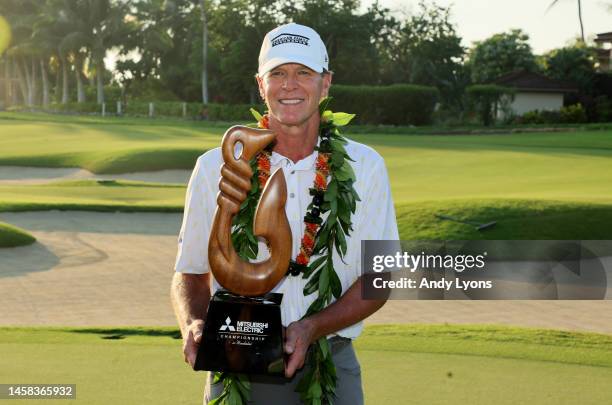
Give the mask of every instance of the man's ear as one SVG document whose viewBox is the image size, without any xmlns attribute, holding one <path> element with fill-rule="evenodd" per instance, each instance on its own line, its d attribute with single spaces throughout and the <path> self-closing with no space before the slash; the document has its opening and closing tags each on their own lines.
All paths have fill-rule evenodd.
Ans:
<svg viewBox="0 0 612 405">
<path fill-rule="evenodd" d="M 332 77 L 332 72 L 327 72 L 322 75 L 323 84 L 322 93 L 322 97 L 320 98 L 324 98 L 328 96 L 330 85 L 331 87 Z"/>
<path fill-rule="evenodd" d="M 265 103 L 265 93 L 263 87 L 263 78 L 258 75 L 255 76 L 258 85 L 259 93 L 261 98 Z"/>
</svg>

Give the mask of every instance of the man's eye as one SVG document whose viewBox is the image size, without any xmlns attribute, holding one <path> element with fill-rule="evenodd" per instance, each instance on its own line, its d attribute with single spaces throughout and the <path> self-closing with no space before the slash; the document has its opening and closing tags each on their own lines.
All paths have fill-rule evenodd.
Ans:
<svg viewBox="0 0 612 405">
<path fill-rule="evenodd" d="M 269 74 L 272 76 L 278 77 L 282 75 L 282 72 L 278 71 L 274 71 Z"/>
<path fill-rule="evenodd" d="M 297 73 L 300 75 L 310 75 L 310 72 L 307 70 L 301 70 Z"/>
</svg>

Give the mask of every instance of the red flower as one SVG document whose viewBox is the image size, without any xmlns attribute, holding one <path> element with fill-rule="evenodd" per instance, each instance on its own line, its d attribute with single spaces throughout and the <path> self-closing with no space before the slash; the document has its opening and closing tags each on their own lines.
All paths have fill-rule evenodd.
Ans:
<svg viewBox="0 0 612 405">
<path fill-rule="evenodd" d="M 259 171 L 260 170 L 261 171 L 269 172 L 271 167 L 271 165 L 268 156 L 264 153 L 260 153 L 257 158 Z"/>
<path fill-rule="evenodd" d="M 303 237 L 302 242 L 303 246 L 310 249 L 314 246 L 314 241 L 306 232 Z"/>
<path fill-rule="evenodd" d="M 296 261 L 297 263 L 301 265 L 307 265 L 309 261 L 309 260 L 302 252 L 297 256 Z"/>
<path fill-rule="evenodd" d="M 317 158 L 316 167 L 317 170 L 320 170 L 326 173 L 329 171 L 329 167 L 328 163 L 329 155 L 327 154 L 320 153 Z"/>
<path fill-rule="evenodd" d="M 320 190 L 326 190 L 327 184 L 326 178 L 323 174 L 318 171 L 317 172 L 315 178 L 315 187 Z"/>
<path fill-rule="evenodd" d="M 269 129 L 269 118 L 267 114 L 263 115 L 261 120 L 258 123 L 258 127 L 261 128 L 265 129 Z"/>
<path fill-rule="evenodd" d="M 314 223 L 305 222 L 306 228 L 308 232 L 314 235 L 317 232 L 318 228 L 318 224 Z"/>
</svg>

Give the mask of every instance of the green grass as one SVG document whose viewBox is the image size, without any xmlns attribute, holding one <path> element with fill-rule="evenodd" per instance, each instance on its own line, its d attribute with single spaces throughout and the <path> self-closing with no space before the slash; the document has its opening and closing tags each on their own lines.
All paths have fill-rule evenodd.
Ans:
<svg viewBox="0 0 612 405">
<path fill-rule="evenodd" d="M 497 404 L 533 403 L 538 404 L 604 404 L 612 394 L 612 336 L 543 330 L 484 326 L 468 326 L 384 325 L 367 327 L 355 344 L 362 366 L 366 403 Z M 66 328 L 0 328 L 0 355 L 4 365 L 0 370 L 0 380 L 4 383 L 77 383 L 77 402 L 90 404 L 123 403 L 176 404 L 200 402 L 205 373 L 193 373 L 182 361 L 181 344 L 176 330 L 169 328 L 70 329 Z M 57 403 L 71 403 L 63 400 Z"/>
<path fill-rule="evenodd" d="M 120 180 L 79 180 L 77 181 L 65 181 L 55 182 L 43 185 L 0 185 L 0 211 L 67 210 L 105 211 L 140 212 L 152 211 L 159 212 L 182 212 L 183 208 L 186 188 L 182 185 L 150 183 Z"/>
<path fill-rule="evenodd" d="M 579 130 L 574 132 L 509 134 L 505 135 L 437 135 L 352 134 L 352 138 L 375 148 L 385 159 L 388 168 L 402 239 L 548 239 L 612 239 L 612 130 L 588 131 Z M 228 125 L 174 120 L 152 120 L 130 118 L 71 117 L 51 115 L 0 114 L 0 165 L 50 166 L 55 167 L 79 166 L 99 173 L 112 173 L 168 169 L 190 169 L 200 153 L 219 144 L 221 134 Z M 87 181 L 39 186 L 0 185 L 0 211 L 13 210 L 74 209 L 105 211 L 180 211 L 184 202 L 184 188 L 167 185 L 151 185 L 123 182 L 107 185 Z M 480 234 L 470 226 L 438 220 L 434 214 L 443 214 L 484 222 L 498 220 L 497 226 Z"/>
<path fill-rule="evenodd" d="M 423 201 L 398 204 L 396 214 L 401 238 L 407 240 L 477 240 L 481 239 L 496 240 L 608 240 L 612 239 L 612 205 L 580 202 L 565 202 L 541 200 L 503 199 L 466 199 L 462 200 Z M 437 218 L 436 213 L 460 219 L 472 220 L 483 224 L 496 221 L 496 225 L 480 232 L 473 226 Z"/>
<path fill-rule="evenodd" d="M 0 248 L 9 247 L 15 247 L 28 245 L 33 243 L 36 241 L 35 237 L 30 234 L 24 230 L 14 226 L 0 222 Z"/>
<path fill-rule="evenodd" d="M 80 167 L 95 173 L 120 173 L 169 169 L 193 169 L 196 158 L 207 150 L 219 145 L 224 129 L 219 127 L 170 123 L 162 123 L 155 125 L 125 125 L 119 122 L 82 124 L 78 121 L 48 122 L 13 120 L 0 120 L 0 165 L 8 165 L 42 167 Z"/>
</svg>

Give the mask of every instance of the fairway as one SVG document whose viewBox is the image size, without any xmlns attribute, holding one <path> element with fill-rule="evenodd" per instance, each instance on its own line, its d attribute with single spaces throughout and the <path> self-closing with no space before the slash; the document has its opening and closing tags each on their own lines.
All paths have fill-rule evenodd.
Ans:
<svg viewBox="0 0 612 405">
<path fill-rule="evenodd" d="M 386 160 L 402 239 L 612 239 L 612 130 L 552 133 L 534 133 L 479 135 L 439 135 L 355 134 L 350 137 L 376 149 Z M 96 173 L 124 173 L 174 169 L 191 169 L 197 157 L 206 150 L 219 145 L 221 134 L 230 124 L 158 120 L 6 114 L 0 114 L 0 165 L 14 165 L 48 167 L 80 167 Z M 106 182 L 87 180 L 34 185 L 0 184 L 0 211 L 59 209 L 110 211 L 146 211 L 181 212 L 184 201 L 184 186 L 122 181 Z M 438 213 L 482 222 L 497 221 L 498 225 L 486 232 L 479 232 L 473 227 L 437 219 Z"/>
<path fill-rule="evenodd" d="M 459 402 L 474 404 L 514 404 L 519 403 L 560 404 L 567 403 L 602 404 L 612 395 L 612 338 L 604 335 L 512 328 L 477 326 L 369 326 L 356 342 L 356 349 L 362 365 L 366 404 L 450 404 Z M 194 373 L 183 363 L 178 332 L 169 328 L 68 329 L 2 328 L 0 332 L 0 356 L 11 368 L 0 368 L 0 379 L 4 382 L 35 383 L 69 383 L 77 385 L 77 402 L 92 404 L 122 403 L 177 404 L 197 403 L 201 399 L 204 373 Z"/>
</svg>

